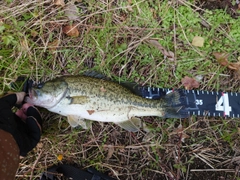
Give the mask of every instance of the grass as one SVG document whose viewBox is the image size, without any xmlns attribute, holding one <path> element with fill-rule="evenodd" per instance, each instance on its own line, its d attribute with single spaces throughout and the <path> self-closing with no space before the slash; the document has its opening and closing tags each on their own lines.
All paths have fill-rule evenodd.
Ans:
<svg viewBox="0 0 240 180">
<path fill-rule="evenodd" d="M 229 62 L 237 62 L 239 58 L 239 45 L 240 39 L 239 28 L 240 18 L 234 18 L 228 13 L 228 9 L 207 9 L 197 1 L 141 1 L 137 0 L 127 1 L 74 1 L 78 11 L 76 20 L 69 20 L 65 13 L 66 7 L 58 6 L 51 1 L 21 1 L 8 0 L 0 2 L 0 89 L 2 93 L 10 90 L 10 83 L 21 75 L 28 76 L 37 82 L 48 80 L 60 75 L 73 75 L 80 74 L 88 70 L 92 70 L 100 72 L 113 80 L 129 81 L 144 85 L 156 87 L 168 87 L 183 88 L 181 80 L 184 76 L 201 77 L 199 89 L 208 90 L 240 91 L 239 80 L 234 78 L 233 72 L 218 64 L 212 53 L 217 52 L 226 52 L 230 54 Z M 66 119 L 41 109 L 45 120 L 42 139 L 38 146 L 26 157 L 22 159 L 15 179 L 36 179 L 51 165 L 64 162 L 86 168 L 91 166 L 117 179 L 239 179 L 239 119 L 227 119 L 208 117 L 192 117 L 183 120 L 173 119 L 163 120 L 159 118 L 147 117 L 142 119 L 152 127 L 152 131 L 149 135 L 144 132 L 129 133 L 110 123 L 102 124 L 95 122 L 90 130 L 86 131 L 81 129 L 69 129 Z M 76 25 L 79 33 L 78 37 L 67 36 L 63 31 L 63 27 L 72 24 Z M 191 44 L 192 40 L 196 36 L 204 37 L 204 47 L 196 47 Z M 148 40 L 157 41 L 165 50 L 163 51 Z M 166 56 L 167 53 L 173 53 L 173 58 Z M 58 156 L 63 155 L 62 159 Z"/>
</svg>

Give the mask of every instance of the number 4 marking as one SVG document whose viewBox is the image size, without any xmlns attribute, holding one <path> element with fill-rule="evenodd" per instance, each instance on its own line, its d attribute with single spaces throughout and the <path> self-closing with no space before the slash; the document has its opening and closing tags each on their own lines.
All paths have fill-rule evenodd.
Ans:
<svg viewBox="0 0 240 180">
<path fill-rule="evenodd" d="M 216 111 L 222 111 L 224 112 L 224 116 L 229 116 L 232 109 L 229 105 L 229 102 L 228 93 L 222 93 L 222 95 L 215 106 Z"/>
</svg>

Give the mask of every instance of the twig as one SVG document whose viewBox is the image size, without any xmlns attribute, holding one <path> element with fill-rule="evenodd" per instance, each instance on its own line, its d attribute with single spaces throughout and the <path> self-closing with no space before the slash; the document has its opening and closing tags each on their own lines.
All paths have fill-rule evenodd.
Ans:
<svg viewBox="0 0 240 180">
<path fill-rule="evenodd" d="M 40 159 L 43 152 L 43 151 L 42 149 L 38 156 L 33 165 L 31 168 L 31 173 L 30 180 L 32 180 L 33 176 L 33 173 L 35 168 L 37 164 Z"/>
<path fill-rule="evenodd" d="M 203 171 L 210 172 L 218 172 L 222 171 L 227 172 L 231 172 L 235 173 L 236 171 L 233 169 L 191 169 L 190 172 L 205 172 Z M 240 173 L 240 170 L 239 171 Z"/>
</svg>

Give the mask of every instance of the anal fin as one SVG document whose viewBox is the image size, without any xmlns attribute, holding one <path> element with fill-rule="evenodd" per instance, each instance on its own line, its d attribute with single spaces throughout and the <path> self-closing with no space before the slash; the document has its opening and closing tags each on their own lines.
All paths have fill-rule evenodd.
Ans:
<svg viewBox="0 0 240 180">
<path fill-rule="evenodd" d="M 139 129 L 142 125 L 141 120 L 138 118 L 134 117 L 129 120 L 117 123 L 115 123 L 124 129 L 131 132 L 135 132 L 139 131 Z"/>
</svg>

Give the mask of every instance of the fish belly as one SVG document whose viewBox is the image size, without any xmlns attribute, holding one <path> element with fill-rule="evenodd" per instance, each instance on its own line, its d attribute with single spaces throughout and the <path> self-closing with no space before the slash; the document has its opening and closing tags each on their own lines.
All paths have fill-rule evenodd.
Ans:
<svg viewBox="0 0 240 180">
<path fill-rule="evenodd" d="M 125 121 L 131 119 L 132 117 L 139 116 L 162 116 L 162 115 L 161 111 L 157 111 L 156 109 L 147 108 L 131 107 L 133 106 L 126 107 L 112 106 L 108 108 L 95 109 L 95 108 L 89 106 L 89 107 L 83 106 L 85 105 L 79 105 L 76 104 L 72 105 L 58 105 L 52 108 L 48 109 L 50 111 L 64 116 L 75 115 L 85 119 L 96 121 L 107 122 L 112 122 L 116 123 Z"/>
<path fill-rule="evenodd" d="M 75 115 L 85 119 L 96 121 L 107 122 L 115 122 L 115 123 L 124 121 L 128 119 L 128 114 L 123 111 L 124 110 L 116 109 L 110 109 L 112 110 L 104 109 L 98 110 L 91 108 L 86 108 L 85 106 L 79 105 L 70 105 L 60 106 L 58 105 L 54 107 L 49 109 L 48 110 L 52 112 L 57 113 L 64 116 Z"/>
</svg>

